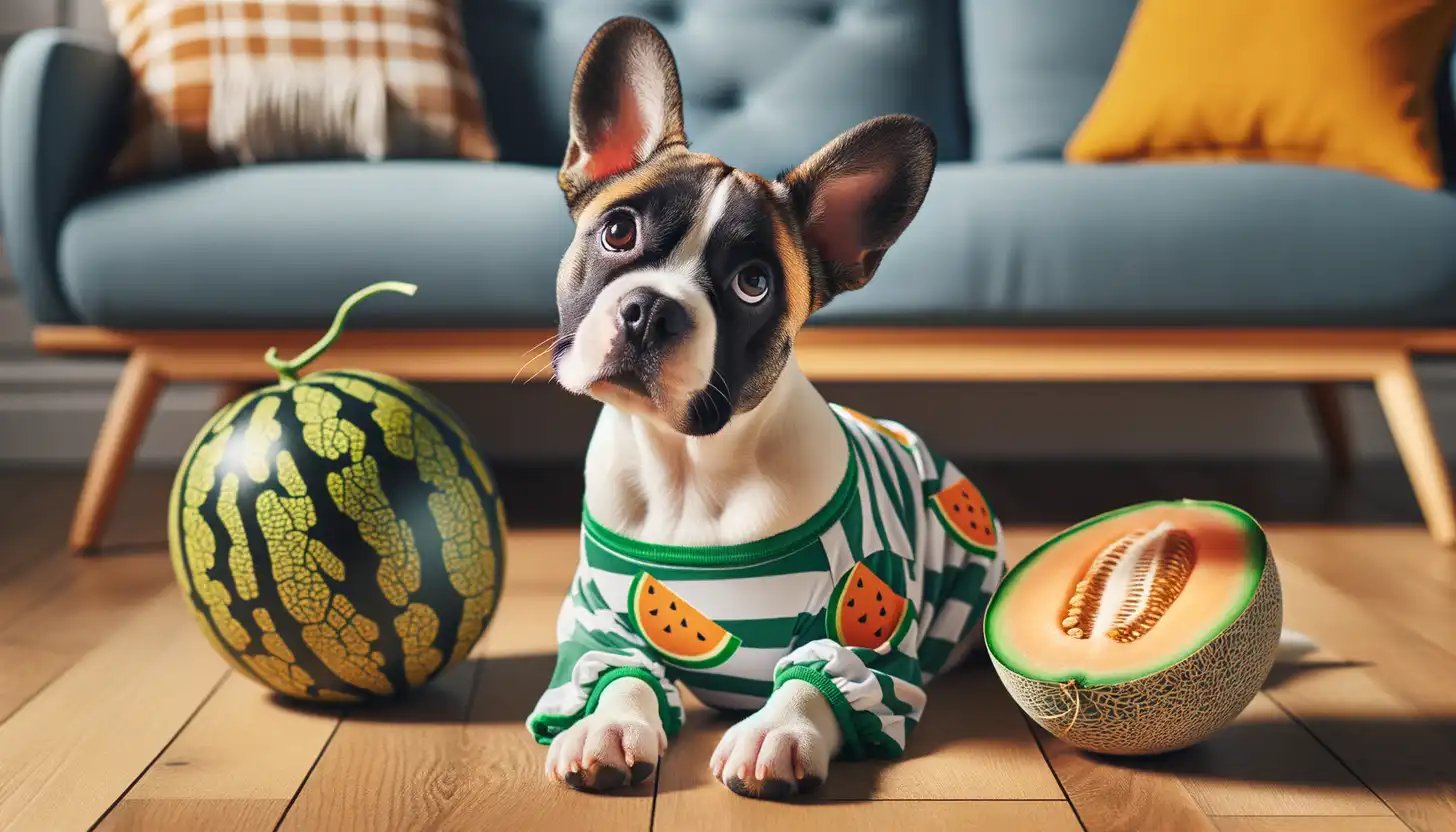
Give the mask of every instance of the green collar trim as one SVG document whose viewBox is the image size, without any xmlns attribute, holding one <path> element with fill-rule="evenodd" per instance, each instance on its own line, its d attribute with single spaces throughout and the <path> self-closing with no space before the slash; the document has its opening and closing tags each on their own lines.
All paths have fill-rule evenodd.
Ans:
<svg viewBox="0 0 1456 832">
<path fill-rule="evenodd" d="M 814 543 L 844 514 L 857 492 L 859 473 L 853 445 L 847 447 L 846 471 L 835 493 L 828 502 L 804 524 L 764 539 L 736 545 L 697 547 L 651 544 L 631 539 L 608 529 L 593 519 L 583 500 L 582 524 L 584 532 L 602 547 L 616 554 L 645 562 L 677 567 L 740 568 L 759 565 L 797 552 Z M 841 420 L 841 427 L 845 429 L 847 442 L 853 442 Z"/>
</svg>

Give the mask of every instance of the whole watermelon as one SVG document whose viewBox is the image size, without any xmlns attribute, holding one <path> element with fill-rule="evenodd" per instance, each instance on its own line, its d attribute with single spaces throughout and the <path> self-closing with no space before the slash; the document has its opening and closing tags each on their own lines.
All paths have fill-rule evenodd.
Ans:
<svg viewBox="0 0 1456 832">
<path fill-rule="evenodd" d="M 392 696 L 421 685 L 468 654 L 490 621 L 500 594 L 506 525 L 503 507 L 488 471 L 458 420 L 433 397 L 397 379 L 362 371 L 318 372 L 299 378 L 296 371 L 323 352 L 337 336 L 347 311 L 360 299 L 384 288 L 413 294 L 409 283 L 371 285 L 347 300 L 326 339 L 292 362 L 266 357 L 280 373 L 280 383 L 249 394 L 218 411 L 195 439 L 178 471 L 169 506 L 169 539 L 176 576 L 205 636 L 237 670 L 292 698 L 340 701 Z"/>
</svg>

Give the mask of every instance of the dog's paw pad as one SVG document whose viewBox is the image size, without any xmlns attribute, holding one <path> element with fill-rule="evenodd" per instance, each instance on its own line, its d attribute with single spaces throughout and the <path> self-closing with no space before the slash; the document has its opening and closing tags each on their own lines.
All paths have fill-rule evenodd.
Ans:
<svg viewBox="0 0 1456 832">
<path fill-rule="evenodd" d="M 797 781 L 797 790 L 799 794 L 808 794 L 813 792 L 820 788 L 824 782 L 823 778 L 813 775 L 809 775 L 802 779 Z"/>
<path fill-rule="evenodd" d="M 767 800 L 778 801 L 786 800 L 795 794 L 794 786 L 788 781 L 777 779 L 768 779 L 761 784 L 760 797 Z"/>
<path fill-rule="evenodd" d="M 762 782 L 754 780 L 744 780 L 736 776 L 732 776 L 727 779 L 726 785 L 729 789 L 740 796 L 773 801 L 784 801 L 793 797 L 796 791 L 794 784 L 789 781 L 775 778 L 771 778 Z"/>
<path fill-rule="evenodd" d="M 652 762 L 638 761 L 631 766 L 630 781 L 633 785 L 639 784 L 645 781 L 651 777 L 655 770 L 655 766 Z"/>
<path fill-rule="evenodd" d="M 563 777 L 568 786 L 579 791 L 594 792 L 610 791 L 621 787 L 627 783 L 629 775 L 622 770 L 611 766 L 595 766 L 585 770 L 570 772 Z"/>
</svg>

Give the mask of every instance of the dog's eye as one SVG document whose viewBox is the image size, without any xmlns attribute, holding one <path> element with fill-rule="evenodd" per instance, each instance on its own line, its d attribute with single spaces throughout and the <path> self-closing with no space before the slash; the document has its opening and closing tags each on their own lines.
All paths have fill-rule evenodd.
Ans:
<svg viewBox="0 0 1456 832">
<path fill-rule="evenodd" d="M 630 251 L 635 245 L 637 237 L 637 231 L 636 220 L 631 214 L 624 211 L 618 211 L 608 216 L 607 220 L 602 227 L 601 237 L 602 245 L 606 250 L 614 252 L 623 252 Z"/>
<path fill-rule="evenodd" d="M 759 263 L 752 263 L 740 269 L 734 277 L 733 288 L 736 295 L 747 304 L 756 304 L 768 297 L 770 282 L 766 267 Z"/>
</svg>

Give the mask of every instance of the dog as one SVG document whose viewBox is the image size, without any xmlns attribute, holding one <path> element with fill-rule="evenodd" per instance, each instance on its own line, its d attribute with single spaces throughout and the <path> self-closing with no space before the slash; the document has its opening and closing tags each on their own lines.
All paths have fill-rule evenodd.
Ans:
<svg viewBox="0 0 1456 832">
<path fill-rule="evenodd" d="M 933 180 L 937 141 L 927 124 L 903 114 L 875 118 L 849 130 L 772 181 L 688 148 L 676 62 L 663 36 L 645 20 L 618 17 L 599 28 L 580 58 L 570 98 L 569 140 L 558 180 L 577 230 L 557 273 L 559 336 L 550 353 L 558 384 L 604 403 L 587 455 L 581 562 L 556 626 L 560 645 L 555 675 L 527 722 L 547 751 L 545 773 L 579 790 L 607 791 L 648 779 L 682 720 L 681 683 L 711 707 L 747 714 L 726 733 L 708 763 L 716 779 L 741 796 L 783 800 L 824 783 L 832 758 L 898 757 L 925 707 L 924 681 L 961 660 L 980 640 L 978 620 L 1005 567 L 998 524 L 971 485 L 906 427 L 827 403 L 794 360 L 795 337 L 813 311 L 870 281 L 886 252 L 914 218 Z M 960 525 L 943 518 L 946 493 L 972 515 Z"/>
</svg>

